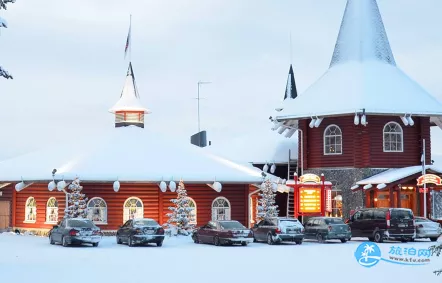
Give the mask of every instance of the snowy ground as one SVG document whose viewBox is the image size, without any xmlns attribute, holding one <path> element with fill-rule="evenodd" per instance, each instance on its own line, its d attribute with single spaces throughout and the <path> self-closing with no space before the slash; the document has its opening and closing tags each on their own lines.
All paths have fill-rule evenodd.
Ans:
<svg viewBox="0 0 442 283">
<path fill-rule="evenodd" d="M 47 238 L 30 236 L 18 236 L 4 232 L 0 237 L 0 282 L 45 282 L 54 281 L 66 283 L 93 282 L 149 282 L 156 280 L 163 282 L 193 283 L 220 282 L 295 282 L 297 273 L 304 282 L 360 282 L 440 282 L 441 278 L 435 276 L 432 271 L 442 266 L 442 258 L 432 257 L 430 265 L 420 266 L 406 266 L 382 262 L 371 268 L 366 268 L 359 265 L 354 257 L 354 253 L 359 244 L 364 243 L 363 239 L 345 243 L 333 242 L 323 244 L 307 241 L 300 246 L 289 244 L 271 246 L 261 243 L 254 243 L 247 246 L 220 247 L 194 244 L 189 238 L 166 238 L 163 247 L 129 247 L 125 245 L 116 245 L 114 237 L 105 237 L 97 248 L 87 246 L 65 248 L 59 245 L 51 246 Z M 431 242 L 399 243 L 380 243 L 382 255 L 387 255 L 391 245 L 406 247 L 425 248 L 433 244 Z"/>
</svg>

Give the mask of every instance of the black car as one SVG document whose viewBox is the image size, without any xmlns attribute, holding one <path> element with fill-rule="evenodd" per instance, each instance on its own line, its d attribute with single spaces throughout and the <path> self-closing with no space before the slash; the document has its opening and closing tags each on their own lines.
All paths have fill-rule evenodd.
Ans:
<svg viewBox="0 0 442 283">
<path fill-rule="evenodd" d="M 304 227 L 298 220 L 294 218 L 280 217 L 270 218 L 261 220 L 260 222 L 254 225 L 252 229 L 254 237 L 254 242 L 264 241 L 271 245 L 275 243 L 279 243 L 288 241 L 290 242 L 294 242 L 301 245 L 304 237 Z"/>
<path fill-rule="evenodd" d="M 59 225 L 54 226 L 49 233 L 50 244 L 61 243 L 65 247 L 71 245 L 92 244 L 92 246 L 97 247 L 102 238 L 102 234 L 100 228 L 95 225 L 91 220 L 80 218 L 70 218 L 66 219 L 63 219 Z"/>
<path fill-rule="evenodd" d="M 116 240 L 118 244 L 126 243 L 131 247 L 136 245 L 143 244 L 156 243 L 157 247 L 161 247 L 163 243 L 165 235 L 165 231 L 155 220 L 147 218 L 140 219 L 133 219 L 129 220 L 122 226 L 118 230 L 116 236 Z"/>
<path fill-rule="evenodd" d="M 318 242 L 323 243 L 328 240 L 339 240 L 344 243 L 351 239 L 352 235 L 351 229 L 349 225 L 345 224 L 341 218 L 335 217 L 312 217 L 306 222 L 304 226 L 305 230 L 305 239 L 316 239 Z"/>
</svg>

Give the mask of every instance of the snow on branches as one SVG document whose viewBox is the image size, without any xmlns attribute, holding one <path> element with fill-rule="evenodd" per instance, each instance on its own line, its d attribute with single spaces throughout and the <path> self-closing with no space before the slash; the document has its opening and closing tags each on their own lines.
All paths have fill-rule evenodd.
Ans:
<svg viewBox="0 0 442 283">
<path fill-rule="evenodd" d="M 271 182 L 270 179 L 266 179 L 261 186 L 261 193 L 259 193 L 258 206 L 257 220 L 258 222 L 263 219 L 266 218 L 278 217 L 279 210 L 277 209 L 279 205 L 275 205 L 275 199 L 276 195 L 274 191 L 274 186 L 277 186 Z"/>
<path fill-rule="evenodd" d="M 7 5 L 5 4 L 11 3 L 15 3 L 15 0 L 0 0 L 0 10 L 4 9 L 5 10 L 7 9 Z M 3 77 L 7 79 L 13 79 L 13 77 L 4 69 L 0 66 L 0 77 Z M 7 28 L 8 25 L 7 24 L 6 20 L 0 17 L 0 28 Z"/>
<path fill-rule="evenodd" d="M 177 189 L 177 199 L 171 199 L 171 202 L 175 205 L 168 208 L 171 212 L 166 215 L 170 218 L 169 219 L 166 225 L 172 230 L 176 230 L 176 233 L 182 235 L 189 235 L 194 226 L 189 223 L 195 220 L 192 212 L 195 208 L 190 206 L 191 200 L 187 196 L 187 192 L 184 185 L 183 181 L 181 180 Z"/>
<path fill-rule="evenodd" d="M 87 204 L 88 198 L 83 194 L 81 192 L 83 188 L 80 184 L 80 181 L 77 177 L 69 186 L 67 195 L 68 201 L 68 205 L 65 211 L 65 218 L 87 218 Z"/>
</svg>

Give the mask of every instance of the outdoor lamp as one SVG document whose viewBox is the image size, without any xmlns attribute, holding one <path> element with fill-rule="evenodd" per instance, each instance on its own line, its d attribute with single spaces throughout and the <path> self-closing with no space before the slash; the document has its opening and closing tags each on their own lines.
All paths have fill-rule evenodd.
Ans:
<svg viewBox="0 0 442 283">
<path fill-rule="evenodd" d="M 176 184 L 173 180 L 169 182 L 169 188 L 171 192 L 175 192 L 176 188 Z"/>
<path fill-rule="evenodd" d="M 113 183 L 113 188 L 115 192 L 118 192 L 120 188 L 120 183 L 118 180 Z"/>
<path fill-rule="evenodd" d="M 161 191 L 164 192 L 166 192 L 167 188 L 167 186 L 166 182 L 162 181 L 161 181 L 159 186 Z"/>
</svg>

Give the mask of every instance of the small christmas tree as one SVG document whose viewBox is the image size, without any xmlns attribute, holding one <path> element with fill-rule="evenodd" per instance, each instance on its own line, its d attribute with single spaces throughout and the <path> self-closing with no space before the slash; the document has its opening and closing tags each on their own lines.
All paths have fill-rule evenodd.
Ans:
<svg viewBox="0 0 442 283">
<path fill-rule="evenodd" d="M 87 218 L 87 204 L 88 198 L 83 194 L 81 192 L 83 188 L 80 184 L 80 181 L 77 177 L 69 186 L 67 195 L 68 201 L 68 205 L 65 211 L 65 218 Z"/>
<path fill-rule="evenodd" d="M 275 199 L 276 195 L 273 191 L 272 189 L 273 185 L 269 178 L 267 179 L 263 182 L 262 187 L 262 193 L 259 194 L 258 207 L 257 220 L 258 222 L 265 218 L 279 217 L 278 216 L 279 210 L 277 209 L 278 207 L 275 203 Z"/>
<path fill-rule="evenodd" d="M 184 185 L 183 181 L 181 180 L 177 189 L 177 198 L 170 201 L 175 205 L 173 207 L 169 207 L 170 213 L 166 214 L 169 218 L 167 225 L 170 228 L 175 228 L 177 233 L 181 235 L 189 235 L 191 229 L 193 229 L 193 225 L 189 224 L 190 221 L 194 221 L 192 211 L 194 208 L 190 206 L 190 201 L 187 196 L 187 192 Z"/>
</svg>

